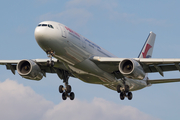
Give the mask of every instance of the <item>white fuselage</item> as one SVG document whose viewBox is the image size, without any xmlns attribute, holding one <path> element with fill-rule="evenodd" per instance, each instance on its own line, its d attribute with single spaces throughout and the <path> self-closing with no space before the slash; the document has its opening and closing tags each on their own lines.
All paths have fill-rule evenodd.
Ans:
<svg viewBox="0 0 180 120">
<path fill-rule="evenodd" d="M 123 87 L 123 83 L 122 80 L 118 79 L 115 78 L 114 75 L 108 73 L 102 70 L 93 62 L 89 59 L 93 56 L 110 57 L 117 57 L 115 56 L 99 46 L 89 40 L 77 33 L 66 26 L 60 23 L 49 21 L 44 21 L 46 22 L 41 22 L 39 26 L 35 28 L 35 36 L 36 40 L 39 45 L 45 52 L 50 51 L 54 52 L 54 57 L 64 63 L 64 64 L 71 73 L 76 77 L 80 79 L 85 82 L 97 84 L 101 84 L 111 89 L 116 90 L 116 88 L 117 84 L 121 84 Z M 135 80 L 126 78 L 126 84 L 130 86 L 130 91 L 141 89 L 147 86 L 146 80 Z"/>
</svg>

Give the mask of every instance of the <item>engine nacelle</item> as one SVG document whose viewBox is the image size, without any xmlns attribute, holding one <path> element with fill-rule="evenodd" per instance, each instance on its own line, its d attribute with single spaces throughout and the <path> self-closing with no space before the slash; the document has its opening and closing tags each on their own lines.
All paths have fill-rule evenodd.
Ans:
<svg viewBox="0 0 180 120">
<path fill-rule="evenodd" d="M 41 80 L 43 77 L 43 75 L 40 68 L 34 61 L 30 60 L 21 60 L 17 65 L 17 70 L 19 74 L 19 75 L 27 79 L 36 80 Z"/>
<path fill-rule="evenodd" d="M 145 72 L 144 72 L 142 67 L 138 62 L 133 59 L 126 59 L 122 60 L 119 64 L 119 71 L 126 77 L 133 79 L 137 79 L 141 80 L 144 79 L 145 75 Z"/>
</svg>

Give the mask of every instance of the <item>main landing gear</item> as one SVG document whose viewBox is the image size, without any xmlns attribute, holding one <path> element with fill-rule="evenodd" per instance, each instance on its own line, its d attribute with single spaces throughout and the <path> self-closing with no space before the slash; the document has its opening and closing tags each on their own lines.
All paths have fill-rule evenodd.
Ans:
<svg viewBox="0 0 180 120">
<path fill-rule="evenodd" d="M 71 86 L 69 85 L 67 85 L 65 89 L 62 84 L 61 86 L 60 84 L 59 88 L 59 92 L 62 93 L 62 99 L 65 100 L 66 100 L 68 96 L 70 99 L 70 100 L 74 100 L 75 96 L 74 92 L 71 92 Z"/>
<path fill-rule="evenodd" d="M 124 90 L 121 91 L 121 85 L 117 85 L 117 92 L 120 93 L 120 99 L 123 100 L 124 100 L 125 96 L 126 97 L 130 100 L 132 100 L 133 95 L 130 91 L 129 93 L 129 86 L 128 85 L 124 85 Z"/>
<path fill-rule="evenodd" d="M 70 85 L 68 84 L 69 74 L 67 71 L 63 70 L 61 71 L 62 77 L 63 78 L 59 77 L 62 79 L 63 79 L 63 83 L 65 83 L 65 87 L 62 85 L 59 86 L 59 92 L 62 93 L 62 99 L 65 100 L 66 100 L 68 96 L 70 99 L 70 100 L 74 100 L 75 96 L 74 92 L 71 92 L 72 89 Z M 54 66 L 54 61 L 52 59 L 53 55 L 54 57 L 54 52 L 52 51 L 48 51 L 47 54 L 50 59 L 50 60 L 47 61 L 47 66 L 52 67 Z"/>
<path fill-rule="evenodd" d="M 59 92 L 62 93 L 62 99 L 65 100 L 67 99 L 68 96 L 70 99 L 70 100 L 74 100 L 75 96 L 74 92 L 71 92 L 72 89 L 70 85 L 68 85 L 68 81 L 69 77 L 67 72 L 66 74 L 66 71 L 63 71 L 62 78 L 63 76 L 63 82 L 65 83 L 65 87 L 62 85 L 59 86 Z"/>
<path fill-rule="evenodd" d="M 63 82 L 65 85 L 65 87 L 62 85 L 59 86 L 59 92 L 62 93 L 62 99 L 65 100 L 66 100 L 68 96 L 70 98 L 70 100 L 74 100 L 75 96 L 74 92 L 71 91 L 72 89 L 70 85 L 68 84 L 69 76 L 68 72 L 64 70 L 62 72 L 62 76 Z"/>
</svg>

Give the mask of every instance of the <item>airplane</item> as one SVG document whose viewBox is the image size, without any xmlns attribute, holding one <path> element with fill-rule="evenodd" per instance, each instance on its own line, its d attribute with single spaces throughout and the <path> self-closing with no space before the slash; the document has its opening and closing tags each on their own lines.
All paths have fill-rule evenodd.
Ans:
<svg viewBox="0 0 180 120">
<path fill-rule="evenodd" d="M 152 56 L 156 34 L 152 32 L 150 32 L 148 37 L 137 58 L 119 58 L 104 49 L 93 42 L 74 31 L 68 27 L 60 23 L 52 21 L 44 21 L 39 23 L 34 32 L 35 38 L 38 44 L 42 49 L 43 51 L 47 53 L 48 59 L 35 59 L 13 60 L 0 60 L 0 65 L 5 65 L 8 70 L 15 74 L 16 69 L 20 76 L 27 79 L 39 81 L 44 77 L 46 77 L 46 73 L 56 73 L 61 80 L 62 78 L 64 85 L 59 85 L 59 92 L 62 93 L 62 99 L 65 100 L 70 97 L 70 100 L 74 100 L 75 96 L 74 92 L 72 92 L 72 88 L 69 84 L 69 77 L 74 77 L 79 79 L 87 83 L 96 84 L 100 84 L 108 88 L 118 92 L 120 99 L 124 100 L 126 96 L 130 101 L 133 96 L 132 91 L 139 90 L 144 88 L 153 84 L 165 83 L 174 82 L 179 82 L 180 79 L 164 79 L 150 80 L 148 77 L 148 73 L 153 73 L 158 72 L 163 77 L 165 71 L 169 71 L 180 70 L 180 59 L 161 59 L 151 58 Z"/>
</svg>

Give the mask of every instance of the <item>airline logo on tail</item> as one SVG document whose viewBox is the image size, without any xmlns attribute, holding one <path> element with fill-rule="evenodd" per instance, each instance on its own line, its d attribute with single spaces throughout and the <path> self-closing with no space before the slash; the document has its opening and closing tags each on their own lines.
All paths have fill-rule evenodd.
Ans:
<svg viewBox="0 0 180 120">
<path fill-rule="evenodd" d="M 147 55 L 148 52 L 151 47 L 152 49 L 152 46 L 148 44 L 146 44 L 146 48 L 145 49 L 143 53 L 142 51 L 143 58 L 151 58 L 151 55 Z"/>
<path fill-rule="evenodd" d="M 151 31 L 144 45 L 139 54 L 138 58 L 151 58 L 152 57 L 153 47 L 154 49 L 154 44 L 156 36 L 157 35 L 152 32 Z"/>
</svg>

